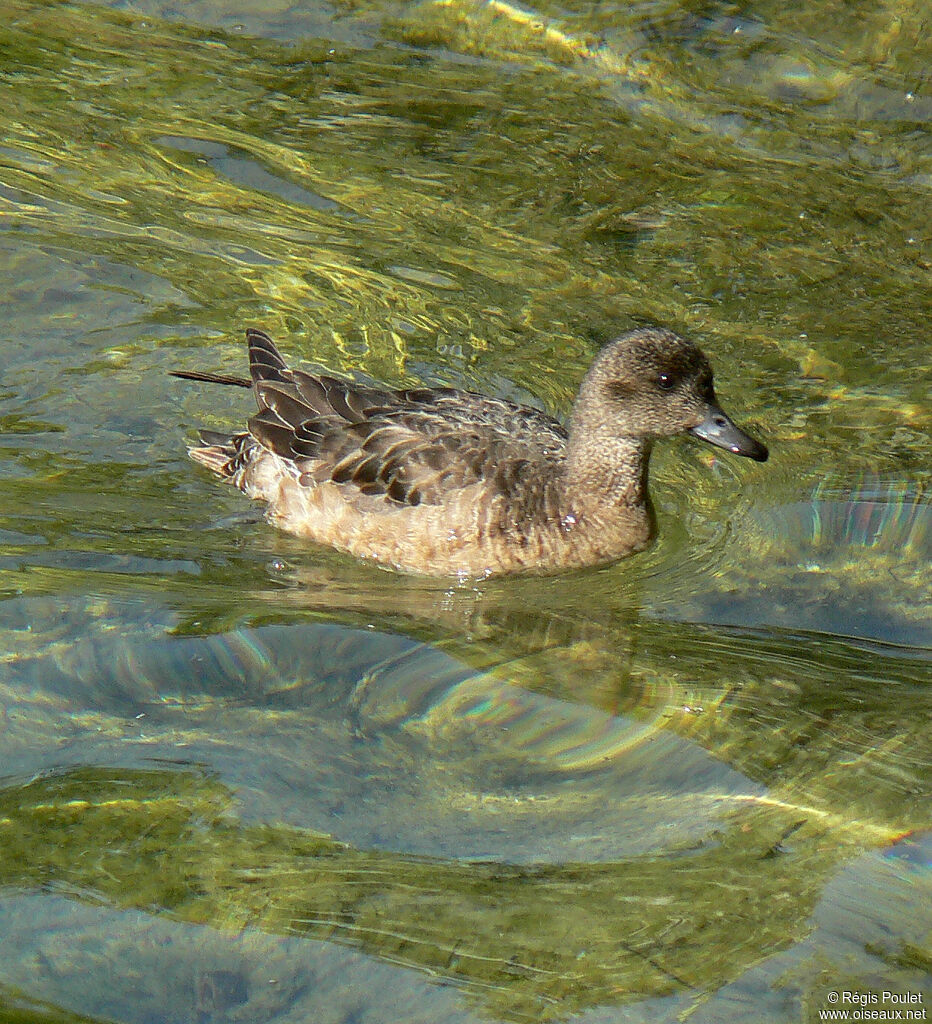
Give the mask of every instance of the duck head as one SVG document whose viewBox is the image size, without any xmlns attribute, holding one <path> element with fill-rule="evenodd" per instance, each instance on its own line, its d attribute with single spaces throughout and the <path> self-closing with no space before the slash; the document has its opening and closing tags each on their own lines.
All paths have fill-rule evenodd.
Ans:
<svg viewBox="0 0 932 1024">
<path fill-rule="evenodd" d="M 768 458 L 768 448 L 737 427 L 721 408 L 714 392 L 712 369 L 707 358 L 697 346 L 666 329 L 650 327 L 629 332 L 607 345 L 598 356 L 584 379 L 573 414 L 574 429 L 582 426 L 589 437 L 620 438 L 647 444 L 658 438 L 686 432 L 735 454 L 763 462 Z"/>
</svg>

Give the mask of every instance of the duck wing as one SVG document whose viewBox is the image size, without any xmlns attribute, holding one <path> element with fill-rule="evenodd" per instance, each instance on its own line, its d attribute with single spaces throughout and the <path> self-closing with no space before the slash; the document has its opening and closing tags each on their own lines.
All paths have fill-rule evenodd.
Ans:
<svg viewBox="0 0 932 1024">
<path fill-rule="evenodd" d="M 528 479 L 550 474 L 563 457 L 567 433 L 558 422 L 536 409 L 449 388 L 384 389 L 289 368 L 268 336 L 255 329 L 248 331 L 251 377 L 260 411 L 248 421 L 249 434 L 264 447 L 295 464 L 301 484 L 309 486 L 328 481 L 357 488 L 361 494 L 380 496 L 400 505 L 442 504 L 452 491 L 484 482 L 505 495 L 525 486 Z"/>
</svg>

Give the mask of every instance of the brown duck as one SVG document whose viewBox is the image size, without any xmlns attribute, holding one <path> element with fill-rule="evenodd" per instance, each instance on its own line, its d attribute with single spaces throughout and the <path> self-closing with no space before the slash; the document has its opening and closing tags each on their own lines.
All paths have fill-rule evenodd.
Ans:
<svg viewBox="0 0 932 1024">
<path fill-rule="evenodd" d="M 540 410 L 442 386 L 395 391 L 289 368 L 268 335 L 254 328 L 246 331 L 251 379 L 175 370 L 175 376 L 252 388 L 259 406 L 244 432 L 231 435 L 201 431 L 201 445 L 189 449 L 190 456 L 268 507 L 268 519 L 282 529 L 401 570 L 420 574 L 482 576 L 529 571 L 551 571 L 608 562 L 644 549 L 653 537 L 654 521 L 647 489 L 649 453 L 656 438 L 687 432 L 738 455 L 765 462 L 768 449 L 735 426 L 716 402 L 710 363 L 695 345 L 662 328 L 641 328 L 619 337 L 601 351 L 584 377 L 567 428 Z"/>
</svg>

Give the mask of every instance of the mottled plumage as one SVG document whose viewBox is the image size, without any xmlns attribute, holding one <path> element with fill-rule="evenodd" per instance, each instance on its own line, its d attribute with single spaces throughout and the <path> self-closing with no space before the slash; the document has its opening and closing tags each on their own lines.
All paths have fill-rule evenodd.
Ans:
<svg viewBox="0 0 932 1024">
<path fill-rule="evenodd" d="M 652 440 L 688 430 L 711 442 L 762 462 L 767 450 L 735 427 L 716 404 L 708 361 L 695 346 L 668 331 L 650 327 L 626 334 L 601 351 L 583 382 L 567 429 L 537 409 L 450 388 L 391 390 L 289 368 L 269 337 L 262 330 L 247 330 L 251 379 L 177 370 L 176 376 L 252 388 L 259 406 L 244 432 L 230 435 L 201 431 L 202 445 L 189 449 L 192 457 L 254 498 L 268 502 L 270 520 L 285 530 L 403 570 L 431 574 L 486 575 L 531 570 L 544 571 L 606 562 L 646 547 L 654 531 L 645 479 Z"/>
</svg>

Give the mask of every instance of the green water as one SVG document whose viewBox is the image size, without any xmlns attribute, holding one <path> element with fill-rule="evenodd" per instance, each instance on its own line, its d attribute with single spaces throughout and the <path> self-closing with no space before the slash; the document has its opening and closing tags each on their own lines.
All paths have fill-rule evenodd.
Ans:
<svg viewBox="0 0 932 1024">
<path fill-rule="evenodd" d="M 924 5 L 760 5 L 419 3 L 91 5 L 6 1 L 0 19 L 0 693 L 0 1019 L 14 1021 L 342 1021 L 814 1022 L 835 992 L 914 994 L 930 1007 L 930 464 L 930 39 Z M 243 373 L 245 325 L 264 326 L 291 358 L 401 384 L 440 381 L 534 403 L 563 416 L 599 343 L 640 322 L 660 322 L 697 338 L 712 359 L 723 405 L 772 449 L 767 465 L 748 464 L 684 438 L 660 446 L 651 469 L 661 536 L 651 551 L 610 568 L 555 577 L 456 584 L 398 576 L 277 533 L 245 499 L 190 463 L 184 449 L 195 427 L 231 428 L 249 413 L 249 398 L 169 378 L 171 367 Z"/>
</svg>

